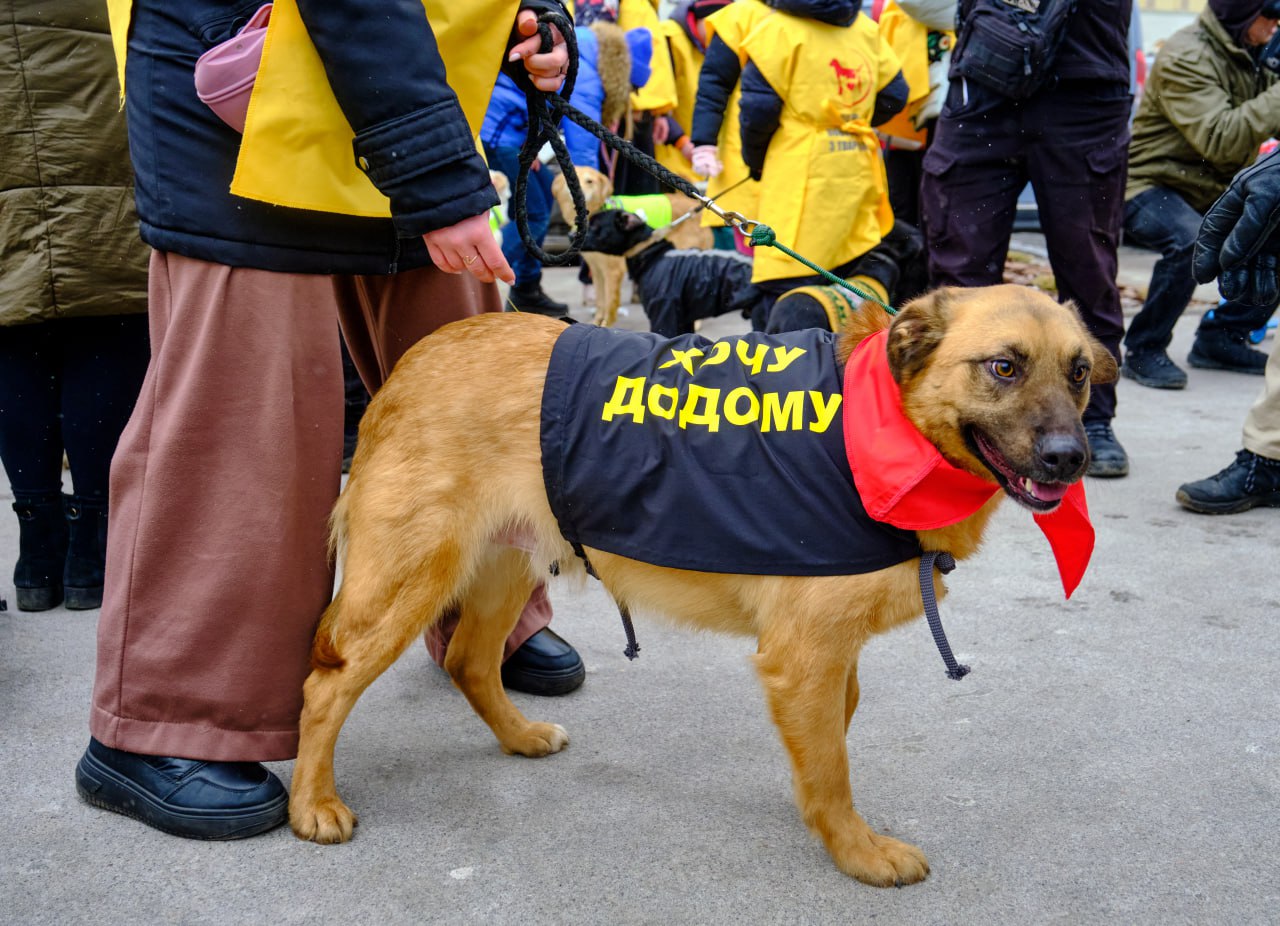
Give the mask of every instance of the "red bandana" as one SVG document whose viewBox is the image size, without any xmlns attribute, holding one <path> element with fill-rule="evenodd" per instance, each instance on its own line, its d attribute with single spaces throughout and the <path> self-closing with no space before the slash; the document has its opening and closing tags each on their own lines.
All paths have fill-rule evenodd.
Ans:
<svg viewBox="0 0 1280 926">
<path fill-rule="evenodd" d="M 1001 488 L 950 464 L 905 416 L 901 406 L 899 389 L 888 367 L 886 351 L 887 330 L 864 339 L 854 350 L 844 372 L 844 428 L 846 451 L 859 495 L 871 518 L 908 530 L 936 529 L 958 523 L 978 511 Z M 1089 519 L 1083 482 L 1072 484 L 1058 508 L 1050 513 L 1033 515 L 1053 550 L 1066 596 L 1070 597 L 1085 573 L 1094 545 L 1094 531 Z"/>
</svg>

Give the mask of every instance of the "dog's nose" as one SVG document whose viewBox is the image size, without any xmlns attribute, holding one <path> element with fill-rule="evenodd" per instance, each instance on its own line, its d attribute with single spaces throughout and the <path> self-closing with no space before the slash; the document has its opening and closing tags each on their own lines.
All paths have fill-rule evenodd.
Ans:
<svg viewBox="0 0 1280 926">
<path fill-rule="evenodd" d="M 1054 433 L 1041 436 L 1036 442 L 1035 449 L 1038 462 L 1050 477 L 1064 480 L 1076 476 L 1085 463 L 1087 455 L 1086 445 L 1082 438 L 1072 434 Z"/>
</svg>

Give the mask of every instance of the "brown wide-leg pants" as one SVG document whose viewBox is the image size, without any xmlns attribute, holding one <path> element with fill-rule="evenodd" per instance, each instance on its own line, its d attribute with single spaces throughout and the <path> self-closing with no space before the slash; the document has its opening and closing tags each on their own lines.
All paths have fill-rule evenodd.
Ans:
<svg viewBox="0 0 1280 926">
<path fill-rule="evenodd" d="M 279 273 L 220 265 L 155 251 L 150 267 L 151 362 L 138 403 L 112 460 L 111 522 L 91 721 L 91 734 L 109 746 L 139 753 L 225 761 L 282 760 L 293 756 L 313 630 L 333 591 L 333 569 L 327 555 L 327 518 L 339 490 L 344 404 L 337 322 L 341 322 L 353 359 L 371 391 L 379 387 L 401 355 L 418 340 L 449 321 L 500 308 L 497 287 L 428 267 L 391 276 L 348 277 Z M 508 654 L 550 621 L 550 605 L 539 586 L 508 645 Z"/>
</svg>

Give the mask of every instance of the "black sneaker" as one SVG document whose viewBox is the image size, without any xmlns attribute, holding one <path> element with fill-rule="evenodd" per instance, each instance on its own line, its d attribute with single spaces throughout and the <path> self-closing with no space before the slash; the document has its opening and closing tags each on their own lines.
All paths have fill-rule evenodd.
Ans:
<svg viewBox="0 0 1280 926">
<path fill-rule="evenodd" d="M 1229 514 L 1242 512 L 1257 507 L 1280 507 L 1280 461 L 1262 457 L 1246 450 L 1240 450 L 1233 463 L 1215 475 L 1201 480 L 1184 484 L 1177 490 L 1176 497 L 1179 504 L 1191 511 L 1209 514 Z"/>
<path fill-rule="evenodd" d="M 1263 375 L 1268 355 L 1250 347 L 1245 333 L 1224 329 L 1203 329 L 1198 330 L 1187 360 L 1190 365 L 1197 368 L 1223 370 L 1259 375 Z"/>
<path fill-rule="evenodd" d="M 559 317 L 567 315 L 569 311 L 569 305 L 552 300 L 543 290 L 539 281 L 531 284 L 516 283 L 508 292 L 509 309 L 513 308 L 517 311 Z"/>
<path fill-rule="evenodd" d="M 1085 422 L 1084 426 L 1090 450 L 1090 461 L 1086 475 L 1103 478 L 1125 477 L 1129 471 L 1129 462 L 1126 452 L 1116 438 L 1112 430 L 1110 421 L 1098 420 Z"/>
<path fill-rule="evenodd" d="M 218 762 L 142 755 L 114 749 L 92 738 L 75 770 L 77 793 L 89 804 L 134 818 L 165 833 L 192 839 L 227 840 L 256 835 L 285 823 L 288 815 L 288 793 L 278 778 L 257 762 Z"/>
<path fill-rule="evenodd" d="M 501 673 L 504 688 L 535 695 L 552 696 L 566 694 L 580 687 L 585 679 L 585 667 L 579 654 L 572 646 L 547 627 L 532 636 L 503 663 Z"/>
<path fill-rule="evenodd" d="M 1185 388 L 1187 381 L 1187 374 L 1173 362 L 1163 350 L 1127 352 L 1121 369 L 1122 375 L 1140 384 L 1151 388 L 1176 390 Z"/>
</svg>

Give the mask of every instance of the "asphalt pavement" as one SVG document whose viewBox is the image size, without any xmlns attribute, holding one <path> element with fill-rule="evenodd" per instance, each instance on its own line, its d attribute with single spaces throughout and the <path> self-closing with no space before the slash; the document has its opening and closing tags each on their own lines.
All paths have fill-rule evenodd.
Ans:
<svg viewBox="0 0 1280 926">
<path fill-rule="evenodd" d="M 1121 380 L 1116 433 L 1132 458 L 1129 478 L 1087 481 L 1098 546 L 1082 587 L 1065 602 L 1047 544 L 1027 514 L 1010 503 L 998 514 L 981 553 L 954 571 L 941 612 L 957 656 L 974 670 L 960 682 L 948 680 L 923 620 L 871 642 L 861 658 L 862 701 L 848 739 L 856 804 L 873 826 L 923 847 L 933 868 L 927 882 L 904 889 L 873 889 L 842 875 L 802 824 L 793 805 L 788 764 L 749 663 L 752 642 L 638 621 L 642 657 L 628 663 L 618 614 L 597 585 L 552 584 L 556 629 L 581 649 L 590 674 L 581 690 L 556 700 L 513 696 L 528 716 L 563 723 L 572 740 L 564 753 L 536 760 L 503 756 L 492 736 L 420 647 L 413 648 L 358 702 L 337 749 L 338 788 L 362 820 L 353 842 L 327 848 L 297 841 L 286 828 L 241 843 L 189 843 L 79 802 L 72 770 L 86 743 L 97 612 L 18 613 L 10 587 L 18 526 L 0 492 L 0 658 L 0 825 L 0 922 L 18 924 L 757 924 L 1268 924 L 1280 921 L 1280 597 L 1269 567 L 1280 539 L 1280 510 L 1211 518 L 1183 511 L 1173 500 L 1179 483 L 1212 474 L 1231 461 L 1261 378 L 1192 369 L 1186 391 L 1158 392 Z M 547 270 L 546 287 L 587 320 L 574 270 Z M 1144 286 L 1152 255 L 1124 250 L 1121 277 Z M 1184 360 L 1197 319 L 1187 316 L 1177 326 L 1172 357 Z M 706 326 L 711 335 L 746 330 L 742 319 L 720 318 Z M 644 328 L 643 311 L 633 304 L 619 323 Z M 271 766 L 288 782 L 291 763 Z"/>
</svg>

